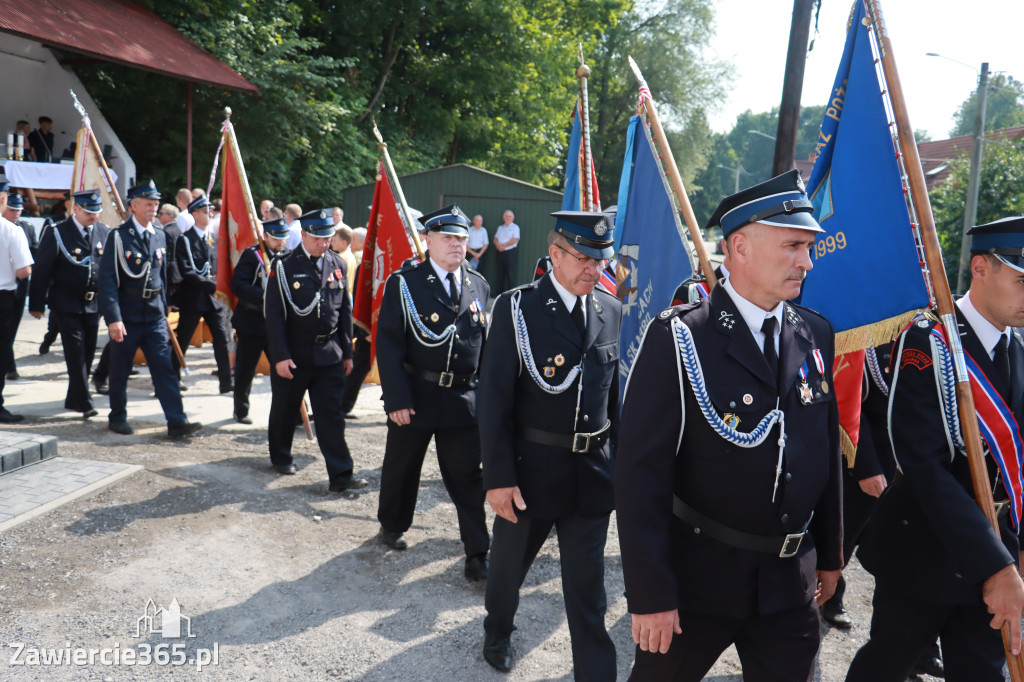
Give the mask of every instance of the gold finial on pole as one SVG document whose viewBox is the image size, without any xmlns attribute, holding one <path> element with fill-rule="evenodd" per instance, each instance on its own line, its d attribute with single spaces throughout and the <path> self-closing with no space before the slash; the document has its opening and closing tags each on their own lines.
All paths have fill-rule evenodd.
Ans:
<svg viewBox="0 0 1024 682">
<path fill-rule="evenodd" d="M 230 119 L 230 118 L 232 114 L 232 110 L 229 106 L 225 106 L 223 110 L 224 115 L 226 119 Z"/>
</svg>

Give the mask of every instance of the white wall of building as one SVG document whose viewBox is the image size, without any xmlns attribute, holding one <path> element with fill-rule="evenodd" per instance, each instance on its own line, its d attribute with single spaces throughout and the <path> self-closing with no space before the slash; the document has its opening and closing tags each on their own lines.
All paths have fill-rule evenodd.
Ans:
<svg viewBox="0 0 1024 682">
<path fill-rule="evenodd" d="M 49 116 L 53 120 L 54 156 L 58 157 L 74 142 L 82 121 L 75 108 L 69 91 L 73 90 L 89 115 L 94 133 L 101 149 L 110 144 L 113 150 L 106 160 L 117 174 L 117 190 L 123 197 L 136 176 L 135 164 L 122 143 L 72 70 L 59 64 L 54 54 L 40 43 L 0 32 L 0 73 L 2 77 L 0 88 L 0 141 L 6 141 L 6 133 L 15 131 L 16 121 L 21 119 L 29 121 L 33 129 L 37 128 L 39 115 Z"/>
</svg>

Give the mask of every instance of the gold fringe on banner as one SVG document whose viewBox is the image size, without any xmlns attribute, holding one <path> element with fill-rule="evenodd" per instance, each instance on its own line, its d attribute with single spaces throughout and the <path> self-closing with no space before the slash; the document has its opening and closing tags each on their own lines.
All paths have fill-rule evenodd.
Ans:
<svg viewBox="0 0 1024 682">
<path fill-rule="evenodd" d="M 835 341 L 835 351 L 836 355 L 872 348 L 887 342 L 892 342 L 903 328 L 921 311 L 913 310 L 897 316 L 866 325 L 847 330 L 836 334 Z"/>
<path fill-rule="evenodd" d="M 847 463 L 847 468 L 851 469 L 853 468 L 856 455 L 856 448 L 846 432 L 840 427 L 841 449 Z"/>
</svg>

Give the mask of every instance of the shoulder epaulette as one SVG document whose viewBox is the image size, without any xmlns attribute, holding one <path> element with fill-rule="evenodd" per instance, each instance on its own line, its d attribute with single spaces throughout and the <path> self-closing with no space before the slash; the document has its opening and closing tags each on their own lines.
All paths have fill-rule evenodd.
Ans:
<svg viewBox="0 0 1024 682">
<path fill-rule="evenodd" d="M 466 272 L 470 273 L 474 275 L 483 281 L 486 282 L 486 278 L 481 273 L 476 270 L 472 268 L 466 268 Z"/>
<path fill-rule="evenodd" d="M 656 319 L 664 323 L 675 317 L 681 316 L 686 314 L 701 307 L 706 299 L 700 301 L 687 303 L 669 307 L 663 310 L 657 315 Z"/>
</svg>

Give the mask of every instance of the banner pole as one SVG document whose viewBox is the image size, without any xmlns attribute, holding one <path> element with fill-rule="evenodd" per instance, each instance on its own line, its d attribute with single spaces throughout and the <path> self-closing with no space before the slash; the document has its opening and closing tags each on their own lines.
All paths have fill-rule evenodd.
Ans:
<svg viewBox="0 0 1024 682">
<path fill-rule="evenodd" d="M 397 176 L 388 151 L 388 147 L 376 125 L 375 120 L 371 119 L 373 124 L 373 133 L 377 141 L 378 147 L 382 153 L 386 172 L 397 195 L 402 211 L 403 221 L 415 247 L 419 259 L 424 260 L 425 252 L 419 238 L 419 234 L 409 210 L 404 194 Z"/>
<path fill-rule="evenodd" d="M 717 284 L 717 278 L 710 262 L 704 241 L 683 184 L 666 136 L 661 124 L 652 98 L 644 98 L 643 105 L 650 121 L 653 134 L 663 153 L 663 158 L 674 193 L 691 237 L 701 270 L 706 280 L 709 291 Z M 648 86 L 635 61 L 629 55 L 628 62 L 642 90 L 649 92 Z"/>
</svg>

